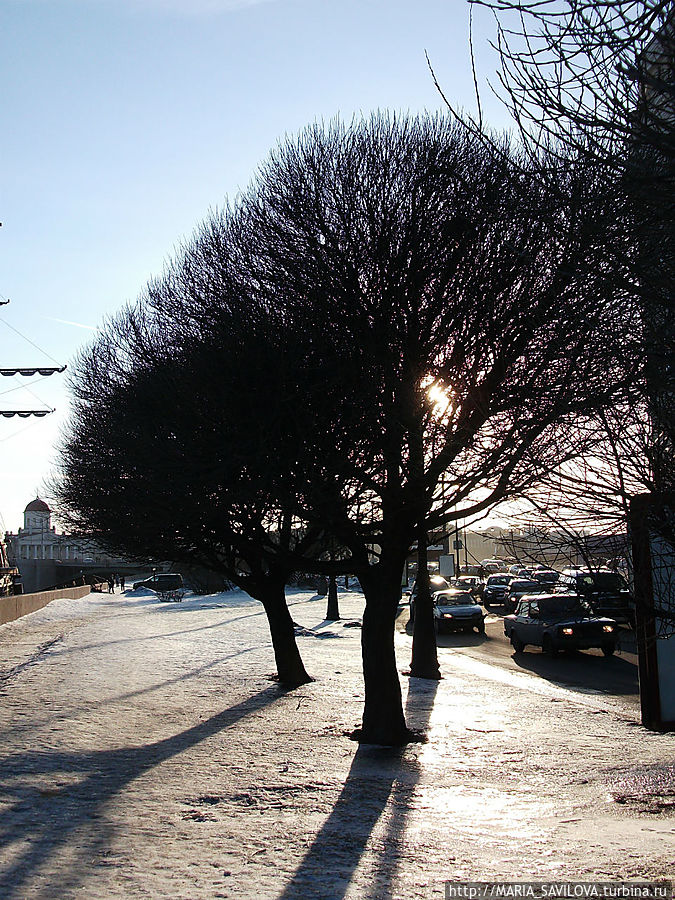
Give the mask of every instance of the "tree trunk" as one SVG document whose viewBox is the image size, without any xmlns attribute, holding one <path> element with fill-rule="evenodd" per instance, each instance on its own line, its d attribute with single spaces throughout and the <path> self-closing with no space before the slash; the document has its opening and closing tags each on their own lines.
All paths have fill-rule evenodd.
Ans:
<svg viewBox="0 0 675 900">
<path fill-rule="evenodd" d="M 328 583 L 326 621 L 337 621 L 340 619 L 338 599 L 338 595 L 336 579 L 336 575 L 330 575 Z"/>
<path fill-rule="evenodd" d="M 415 613 L 413 626 L 412 653 L 410 675 L 414 677 L 439 680 L 441 676 L 438 660 L 433 611 L 433 604 L 430 589 L 428 563 L 427 540 L 426 525 L 423 520 L 418 529 L 418 565 L 416 583 Z"/>
<path fill-rule="evenodd" d="M 294 624 L 287 605 L 285 595 L 284 584 L 277 588 L 269 589 L 262 600 L 268 620 L 277 668 L 278 681 L 285 687 L 291 689 L 312 681 L 305 669 L 296 642 Z"/>
<path fill-rule="evenodd" d="M 400 572 L 391 577 L 391 573 L 371 571 L 361 579 L 366 601 L 362 632 L 362 654 L 365 689 L 365 703 L 362 727 L 355 736 L 360 742 L 392 746 L 400 746 L 417 738 L 406 726 L 394 646 L 395 619 L 400 591 Z"/>
</svg>

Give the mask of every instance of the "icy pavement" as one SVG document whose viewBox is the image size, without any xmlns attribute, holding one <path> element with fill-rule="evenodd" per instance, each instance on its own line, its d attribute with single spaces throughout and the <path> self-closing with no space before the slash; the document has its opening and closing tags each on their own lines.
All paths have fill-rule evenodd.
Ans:
<svg viewBox="0 0 675 900">
<path fill-rule="evenodd" d="M 0 629 L 1 752 L 0 777 L 0 898 L 241 898 L 303 900 L 442 898 L 444 880 L 559 879 L 643 879 L 675 876 L 675 737 L 644 731 L 632 711 L 618 708 L 602 695 L 579 694 L 525 673 L 514 679 L 495 667 L 445 648 L 440 654 L 445 678 L 439 683 L 401 677 L 409 725 L 428 730 L 429 742 L 397 751 L 354 744 L 345 734 L 359 723 L 363 701 L 358 620 L 364 603 L 359 594 L 341 594 L 342 623 L 324 623 L 325 601 L 297 591 L 289 595 L 304 660 L 317 681 L 285 694 L 270 678 L 275 663 L 261 606 L 240 593 L 187 598 L 180 604 L 160 604 L 153 595 L 92 595 L 80 601 L 61 600 Z M 399 631 L 396 638 L 401 670 L 409 664 L 410 638 Z"/>
</svg>

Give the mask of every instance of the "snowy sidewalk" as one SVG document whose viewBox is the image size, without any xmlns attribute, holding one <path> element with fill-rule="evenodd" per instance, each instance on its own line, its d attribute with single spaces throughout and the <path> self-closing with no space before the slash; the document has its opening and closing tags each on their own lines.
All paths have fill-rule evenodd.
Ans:
<svg viewBox="0 0 675 900">
<path fill-rule="evenodd" d="M 340 900 L 442 898 L 444 880 L 558 879 L 607 880 L 672 877 L 675 870 L 675 737 L 648 733 L 628 714 L 596 695 L 578 695 L 525 673 L 517 680 L 449 649 L 440 651 L 444 678 L 439 684 L 401 677 L 409 725 L 428 730 L 429 742 L 397 751 L 356 745 L 344 735 L 360 722 L 363 700 L 359 628 L 349 626 L 362 615 L 363 599 L 359 594 L 341 594 L 342 623 L 324 623 L 325 601 L 297 591 L 289 594 L 294 620 L 305 627 L 297 642 L 314 683 L 285 694 L 269 678 L 275 666 L 262 607 L 240 593 L 188 598 L 179 604 L 161 604 L 152 596 L 91 595 L 80 601 L 56 601 L 42 611 L 1 627 L 0 898 L 259 898 Z M 409 663 L 410 637 L 397 632 L 400 669 Z"/>
</svg>

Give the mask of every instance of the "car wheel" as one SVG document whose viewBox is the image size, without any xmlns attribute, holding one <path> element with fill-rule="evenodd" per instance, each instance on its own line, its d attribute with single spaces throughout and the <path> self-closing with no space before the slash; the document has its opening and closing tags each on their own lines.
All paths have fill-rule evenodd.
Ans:
<svg viewBox="0 0 675 900">
<path fill-rule="evenodd" d="M 611 645 L 603 645 L 601 649 L 604 656 L 611 657 L 615 653 L 616 647 L 615 645 Z"/>
<path fill-rule="evenodd" d="M 544 653 L 548 655 L 553 656 L 557 655 L 558 651 L 554 646 L 551 637 L 548 635 L 544 635 L 542 643 L 542 649 Z"/>
<path fill-rule="evenodd" d="M 511 644 L 513 648 L 516 653 L 522 653 L 526 646 L 524 642 L 518 638 L 516 634 L 512 632 L 511 637 Z"/>
</svg>

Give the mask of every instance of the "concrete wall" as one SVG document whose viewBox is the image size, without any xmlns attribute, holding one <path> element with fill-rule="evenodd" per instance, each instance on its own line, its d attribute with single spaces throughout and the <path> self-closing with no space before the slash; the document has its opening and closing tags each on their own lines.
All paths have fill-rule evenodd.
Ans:
<svg viewBox="0 0 675 900">
<path fill-rule="evenodd" d="M 55 562 L 51 560 L 17 560 L 16 563 L 20 571 L 24 591 L 27 593 L 43 592 L 45 589 L 50 588 L 57 584 L 63 584 L 65 580 L 56 570 Z"/>
<path fill-rule="evenodd" d="M 91 590 L 89 585 L 81 586 L 6 597 L 0 597 L 0 625 L 7 623 L 44 607 L 53 600 L 61 598 L 78 599 L 89 594 Z"/>
</svg>

